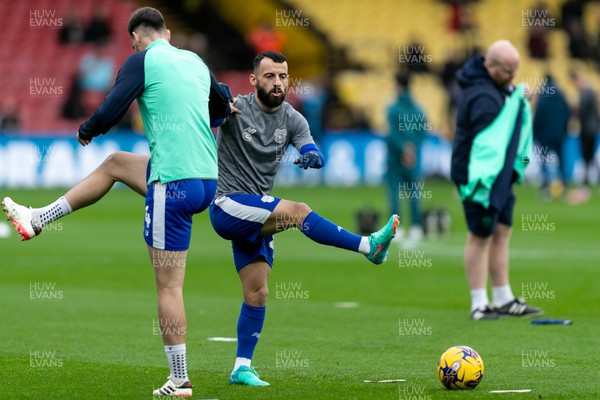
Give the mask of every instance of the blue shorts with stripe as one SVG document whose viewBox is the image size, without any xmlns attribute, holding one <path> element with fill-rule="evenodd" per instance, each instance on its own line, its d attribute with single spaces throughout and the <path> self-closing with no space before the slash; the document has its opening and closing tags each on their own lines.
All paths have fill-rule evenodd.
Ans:
<svg viewBox="0 0 600 400">
<path fill-rule="evenodd" d="M 173 251 L 184 251 L 189 248 L 193 215 L 204 211 L 208 206 L 214 197 L 217 185 L 217 180 L 186 179 L 163 184 L 157 181 L 149 184 L 146 196 L 144 226 L 144 239 L 149 246 L 157 249 Z"/>
<path fill-rule="evenodd" d="M 274 242 L 273 235 L 260 236 L 261 229 L 281 199 L 277 197 L 248 194 L 234 194 L 216 198 L 209 208 L 210 219 L 214 229 L 221 237 L 232 242 L 232 247 L 235 267 L 237 271 L 261 257 L 272 267 L 274 256 Z"/>
</svg>

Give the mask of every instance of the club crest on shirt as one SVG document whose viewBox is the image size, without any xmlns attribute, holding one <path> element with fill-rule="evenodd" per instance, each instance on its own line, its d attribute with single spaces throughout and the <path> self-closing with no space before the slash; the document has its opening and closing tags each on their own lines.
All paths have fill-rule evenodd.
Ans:
<svg viewBox="0 0 600 400">
<path fill-rule="evenodd" d="M 287 133 L 286 129 L 276 129 L 274 133 L 276 143 L 281 144 L 285 143 L 287 137 Z"/>
<path fill-rule="evenodd" d="M 252 139 L 252 134 L 256 133 L 257 131 L 256 129 L 251 127 L 248 127 L 244 129 L 242 133 L 242 138 L 246 141 L 251 141 Z"/>
</svg>

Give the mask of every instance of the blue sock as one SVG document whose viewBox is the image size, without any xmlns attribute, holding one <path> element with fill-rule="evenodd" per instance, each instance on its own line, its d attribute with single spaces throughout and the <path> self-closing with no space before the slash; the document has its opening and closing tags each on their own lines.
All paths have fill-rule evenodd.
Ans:
<svg viewBox="0 0 600 400">
<path fill-rule="evenodd" d="M 308 237 L 314 241 L 321 244 L 333 246 L 354 251 L 358 251 L 362 237 L 358 235 L 349 232 L 324 218 L 313 211 L 305 219 L 301 227 L 301 231 Z"/>
<path fill-rule="evenodd" d="M 237 357 L 252 359 L 253 353 L 261 333 L 265 317 L 266 307 L 257 307 L 249 306 L 243 301 L 237 326 L 238 341 L 237 348 Z"/>
</svg>

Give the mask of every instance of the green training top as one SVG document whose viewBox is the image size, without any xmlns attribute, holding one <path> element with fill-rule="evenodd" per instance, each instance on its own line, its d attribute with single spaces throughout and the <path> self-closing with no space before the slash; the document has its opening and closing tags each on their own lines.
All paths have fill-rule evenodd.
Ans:
<svg viewBox="0 0 600 400">
<path fill-rule="evenodd" d="M 195 178 L 204 179 L 217 179 L 217 161 L 216 142 L 210 127 L 210 121 L 208 105 L 211 82 L 209 70 L 203 61 L 194 53 L 172 47 L 164 38 L 153 42 L 147 47 L 144 59 L 144 89 L 138 100 L 140 110 L 149 143 L 151 155 L 151 172 L 147 182 L 159 181 L 165 183 L 178 180 Z"/>
</svg>

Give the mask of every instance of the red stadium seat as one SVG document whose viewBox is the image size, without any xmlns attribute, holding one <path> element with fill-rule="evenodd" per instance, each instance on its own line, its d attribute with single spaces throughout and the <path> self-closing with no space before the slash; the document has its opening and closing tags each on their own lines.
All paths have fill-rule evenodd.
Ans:
<svg viewBox="0 0 600 400">
<path fill-rule="evenodd" d="M 37 130 L 47 132 L 55 132 L 68 128 L 69 135 L 78 124 L 62 120 L 60 116 L 60 111 L 72 78 L 77 71 L 79 61 L 82 55 L 91 49 L 93 45 L 61 45 L 58 40 L 58 29 L 29 27 L 30 12 L 54 12 L 55 18 L 63 18 L 69 10 L 76 10 L 86 23 L 97 3 L 93 0 L 26 0 L 15 2 L 0 2 L 0 24 L 4 27 L 3 40 L 0 50 L 0 85 L 4 97 L 15 97 L 19 103 L 22 130 L 27 131 Z M 136 8 L 135 4 L 112 0 L 105 0 L 102 4 L 106 7 L 112 30 L 112 43 L 109 47 L 109 54 L 119 66 L 131 52 L 129 40 L 125 32 L 126 23 L 132 11 Z M 38 96 L 31 93 L 30 80 L 38 78 L 52 79 L 55 86 L 62 86 L 63 95 L 59 97 Z M 90 105 L 98 103 L 104 98 L 103 93 L 99 101 L 96 95 L 90 96 Z M 25 29 L 22 21 L 28 21 Z"/>
</svg>

